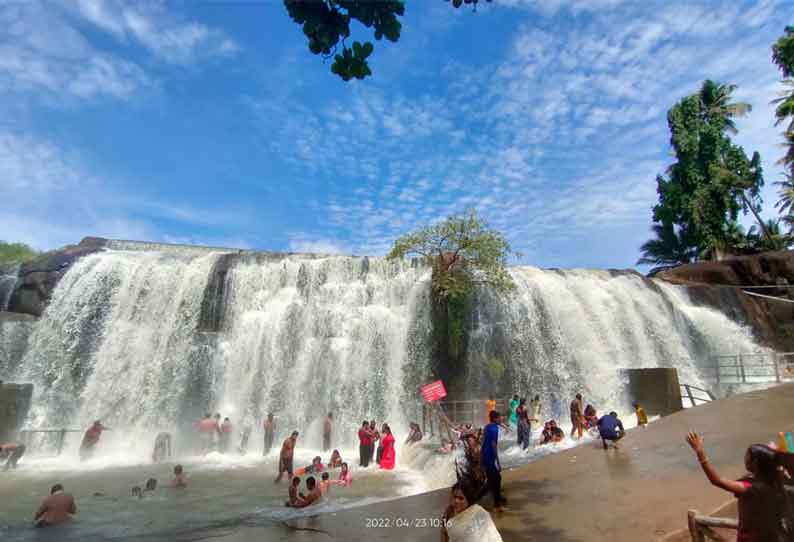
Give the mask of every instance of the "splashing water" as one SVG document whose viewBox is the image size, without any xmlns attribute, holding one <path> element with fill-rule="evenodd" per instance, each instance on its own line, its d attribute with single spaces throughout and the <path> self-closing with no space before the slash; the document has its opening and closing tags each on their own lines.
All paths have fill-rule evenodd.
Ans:
<svg viewBox="0 0 794 542">
<path fill-rule="evenodd" d="M 702 370 L 713 356 L 728 353 L 761 351 L 749 330 L 734 322 L 717 310 L 696 306 L 689 298 L 684 288 L 645 278 L 635 273 L 592 270 L 545 270 L 524 267 L 511 270 L 517 289 L 502 297 L 483 292 L 474 304 L 475 312 L 469 351 L 469 388 L 484 393 L 490 381 L 485 369 L 489 357 L 501 357 L 514 390 L 504 390 L 504 397 L 513 392 L 529 397 L 539 394 L 544 404 L 544 416 L 559 418 L 567 413 L 567 402 L 578 392 L 585 394 L 585 400 L 603 408 L 626 409 L 628 399 L 624 394 L 625 378 L 619 370 L 634 368 L 677 367 L 681 382 L 702 386 Z"/>
</svg>

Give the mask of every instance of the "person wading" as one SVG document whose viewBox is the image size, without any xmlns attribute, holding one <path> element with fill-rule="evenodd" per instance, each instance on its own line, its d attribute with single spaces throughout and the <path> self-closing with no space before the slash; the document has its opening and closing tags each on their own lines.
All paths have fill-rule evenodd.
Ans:
<svg viewBox="0 0 794 542">
<path fill-rule="evenodd" d="M 521 398 L 516 410 L 517 430 L 517 443 L 524 451 L 528 448 L 530 443 L 531 427 L 528 411 L 526 405 L 526 399 Z"/>
<path fill-rule="evenodd" d="M 19 459 L 24 455 L 26 448 L 23 444 L 14 442 L 8 442 L 6 443 L 0 443 L 0 461 L 7 459 L 4 469 L 6 471 L 10 469 L 16 469 Z"/>
<path fill-rule="evenodd" d="M 279 470 L 277 478 L 275 479 L 275 483 L 279 483 L 284 473 L 287 473 L 290 478 L 293 476 L 293 459 L 295 447 L 299 433 L 295 430 L 283 443 L 279 459 Z"/>
<path fill-rule="evenodd" d="M 330 450 L 331 446 L 331 439 L 333 420 L 333 413 L 329 412 L 326 417 L 324 421 L 323 428 L 323 450 L 326 451 Z"/>
<path fill-rule="evenodd" d="M 359 465 L 362 467 L 367 467 L 370 459 L 370 449 L 372 441 L 372 435 L 369 429 L 369 421 L 364 421 L 358 432 L 358 436 L 360 443 L 359 447 L 360 457 L 360 461 Z"/>
<path fill-rule="evenodd" d="M 275 424 L 273 414 L 269 413 L 266 419 L 263 424 L 264 430 L 264 443 L 263 456 L 268 454 L 272 447 L 274 436 Z"/>
<path fill-rule="evenodd" d="M 110 429 L 101 424 L 100 420 L 96 420 L 92 425 L 85 433 L 81 444 L 79 453 L 81 461 L 90 459 L 94 452 L 96 446 L 100 439 L 102 432 Z"/>
<path fill-rule="evenodd" d="M 583 436 L 584 426 L 583 403 L 581 394 L 576 394 L 575 398 L 570 405 L 570 415 L 572 426 L 571 435 L 572 439 L 576 433 L 579 439 Z"/>
</svg>

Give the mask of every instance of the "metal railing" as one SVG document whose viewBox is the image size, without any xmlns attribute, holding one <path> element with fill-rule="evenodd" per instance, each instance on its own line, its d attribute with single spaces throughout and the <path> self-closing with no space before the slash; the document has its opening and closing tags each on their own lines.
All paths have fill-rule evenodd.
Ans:
<svg viewBox="0 0 794 542">
<path fill-rule="evenodd" d="M 759 352 L 757 353 L 744 353 L 716 356 L 711 359 L 709 365 L 703 369 L 706 378 L 714 381 L 717 385 L 726 384 L 779 383 L 789 380 L 794 380 L 794 353 L 788 352 L 783 353 L 775 352 Z"/>
<path fill-rule="evenodd" d="M 722 518 L 702 515 L 696 510 L 688 510 L 688 524 L 692 542 L 706 542 L 706 540 L 727 541 L 724 537 L 714 531 L 713 528 L 718 528 L 738 530 L 738 520 L 730 518 Z"/>
<path fill-rule="evenodd" d="M 680 384 L 680 388 L 682 388 L 682 398 L 688 399 L 693 407 L 698 405 L 697 401 L 701 401 L 701 404 L 713 401 L 715 400 L 715 396 L 708 390 L 687 384 Z M 705 394 L 705 398 L 703 395 L 697 396 L 695 393 Z"/>
</svg>

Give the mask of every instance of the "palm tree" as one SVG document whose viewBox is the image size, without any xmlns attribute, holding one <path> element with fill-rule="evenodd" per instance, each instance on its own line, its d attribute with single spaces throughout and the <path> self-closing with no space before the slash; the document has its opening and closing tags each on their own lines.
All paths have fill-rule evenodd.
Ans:
<svg viewBox="0 0 794 542">
<path fill-rule="evenodd" d="M 654 224 L 652 228 L 656 237 L 645 242 L 640 248 L 643 256 L 638 260 L 637 265 L 674 265 L 693 262 L 696 258 L 696 249 L 688 241 L 686 232 L 681 229 L 677 231 L 672 222 L 668 221 L 659 224 Z"/>
<path fill-rule="evenodd" d="M 779 181 L 774 183 L 780 187 L 778 194 L 779 196 L 776 206 L 782 216 L 782 221 L 789 225 L 791 232 L 791 226 L 794 225 L 794 173 L 784 173 L 784 181 Z"/>
<path fill-rule="evenodd" d="M 748 248 L 758 251 L 768 251 L 785 250 L 791 245 L 792 237 L 781 232 L 780 223 L 781 219 L 768 219 L 765 225 L 770 236 L 762 235 L 754 224 L 748 231 L 746 244 Z"/>
<path fill-rule="evenodd" d="M 739 133 L 732 118 L 744 116 L 752 110 L 751 104 L 741 102 L 731 103 L 731 95 L 736 88 L 736 85 L 727 85 L 718 83 L 711 80 L 707 80 L 703 82 L 699 95 L 706 122 L 718 121 L 723 124 L 726 129 L 734 135 Z"/>
<path fill-rule="evenodd" d="M 790 90 L 781 92 L 781 96 L 770 103 L 777 105 L 775 112 L 776 118 L 775 126 L 777 126 L 786 119 L 790 117 L 788 126 L 785 129 L 785 133 L 789 134 L 794 133 L 794 79 L 788 78 L 782 81 L 783 85 L 790 87 Z"/>
</svg>

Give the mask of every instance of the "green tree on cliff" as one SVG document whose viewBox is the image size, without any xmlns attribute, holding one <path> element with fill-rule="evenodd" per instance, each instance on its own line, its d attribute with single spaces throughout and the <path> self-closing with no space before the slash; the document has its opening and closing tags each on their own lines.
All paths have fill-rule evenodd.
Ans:
<svg viewBox="0 0 794 542">
<path fill-rule="evenodd" d="M 730 101 L 735 85 L 725 85 L 706 80 L 698 92 L 682 99 L 670 109 L 667 116 L 676 160 L 667 170 L 665 175 L 657 175 L 657 192 L 660 200 L 653 210 L 654 223 L 662 227 L 657 232 L 657 240 L 669 242 L 674 234 L 682 245 L 667 253 L 683 255 L 678 264 L 686 260 L 686 255 L 717 258 L 724 252 L 732 249 L 737 239 L 737 219 L 740 212 L 754 214 L 762 232 L 768 236 L 765 225 L 759 215 L 761 203 L 759 192 L 764 183 L 760 156 L 757 152 L 748 158 L 741 146 L 734 145 L 727 133 L 737 133 L 733 119 L 750 111 L 750 105 Z M 661 232 L 665 237 L 658 237 Z"/>
<path fill-rule="evenodd" d="M 396 259 L 408 256 L 421 257 L 432 266 L 432 284 L 434 319 L 437 346 L 436 361 L 443 368 L 452 360 L 458 360 L 462 352 L 462 343 L 467 300 L 477 287 L 486 286 L 498 292 L 507 292 L 515 286 L 507 269 L 507 258 L 512 252 L 509 244 L 501 233 L 490 228 L 474 211 L 470 210 L 461 215 L 450 216 L 445 220 L 402 236 L 395 241 L 387 258 Z"/>
<path fill-rule="evenodd" d="M 15 263 L 19 262 L 20 263 L 28 261 L 35 258 L 39 253 L 27 245 L 22 243 L 9 243 L 4 241 L 0 241 L 0 264 L 13 262 Z"/>
<path fill-rule="evenodd" d="M 784 78 L 782 82 L 787 88 L 780 97 L 772 102 L 776 107 L 776 125 L 784 125 L 783 139 L 786 150 L 780 161 L 786 169 L 785 180 L 775 183 L 780 187 L 777 207 L 783 215 L 783 221 L 789 226 L 790 231 L 794 231 L 794 26 L 787 26 L 784 31 L 784 35 L 778 39 L 772 47 L 773 61 L 779 68 Z"/>
<path fill-rule="evenodd" d="M 334 58 L 330 71 L 346 81 L 353 79 L 363 79 L 371 74 L 368 60 L 374 49 L 372 42 L 353 42 L 349 48 L 346 41 L 351 35 L 350 22 L 357 21 L 368 29 L 372 28 L 374 37 L 378 41 L 385 37 L 388 41 L 397 42 L 400 37 L 402 25 L 398 18 L 404 15 L 405 7 L 404 0 L 284 0 L 284 5 L 293 21 L 302 26 L 303 33 L 307 37 L 309 50 L 314 54 L 321 55 L 324 60 Z M 457 8 L 464 4 L 476 7 L 478 0 L 452 0 L 452 5 Z M 337 54 L 340 44 L 343 50 Z"/>
</svg>

